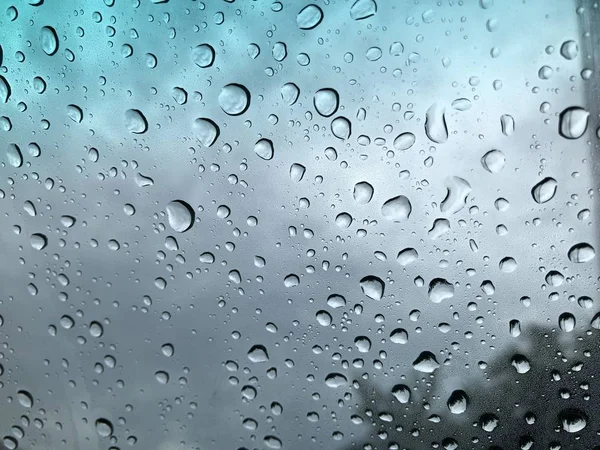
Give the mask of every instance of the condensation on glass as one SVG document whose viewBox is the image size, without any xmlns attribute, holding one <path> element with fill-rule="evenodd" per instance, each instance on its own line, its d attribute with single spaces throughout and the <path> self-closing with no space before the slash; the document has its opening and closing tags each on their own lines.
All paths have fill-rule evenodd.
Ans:
<svg viewBox="0 0 600 450">
<path fill-rule="evenodd" d="M 597 449 L 600 442 L 599 379 L 598 228 L 599 4 L 592 0 L 288 0 L 107 0 L 99 1 L 8 0 L 0 5 L 0 278 L 0 439 L 5 449 L 146 449 L 169 450 L 254 449 L 424 450 L 429 449 Z"/>
</svg>

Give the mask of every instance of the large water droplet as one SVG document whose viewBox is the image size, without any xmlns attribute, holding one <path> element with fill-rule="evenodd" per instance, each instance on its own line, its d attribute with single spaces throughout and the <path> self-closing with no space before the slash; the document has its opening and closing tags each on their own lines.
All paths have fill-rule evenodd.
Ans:
<svg viewBox="0 0 600 450">
<path fill-rule="evenodd" d="M 392 389 L 392 394 L 399 403 L 405 404 L 409 402 L 410 401 L 411 393 L 410 389 L 408 386 L 401 384 L 397 384 L 399 385 L 395 385 Z"/>
<path fill-rule="evenodd" d="M 397 136 L 394 141 L 393 145 L 396 150 L 402 151 L 410 149 L 414 145 L 416 138 L 414 134 L 409 132 L 405 132 Z"/>
<path fill-rule="evenodd" d="M 529 360 L 524 356 L 520 354 L 516 354 L 512 357 L 511 364 L 519 374 L 524 374 L 528 372 L 531 368 L 531 366 Z"/>
<path fill-rule="evenodd" d="M 586 243 L 580 243 L 571 247 L 568 253 L 568 257 L 571 262 L 576 263 L 583 263 L 591 261 L 595 256 L 595 250 L 590 244 Z"/>
<path fill-rule="evenodd" d="M 370 202 L 372 198 L 374 191 L 373 187 L 369 182 L 363 181 L 355 184 L 353 192 L 353 196 L 355 201 L 359 204 L 366 204 Z"/>
<path fill-rule="evenodd" d="M 290 82 L 283 85 L 280 90 L 281 96 L 284 102 L 289 106 L 293 105 L 297 101 L 300 94 L 300 90 L 296 84 Z"/>
<path fill-rule="evenodd" d="M 442 278 L 435 278 L 430 282 L 429 286 L 428 293 L 430 300 L 434 303 L 439 303 L 444 300 L 454 297 L 454 285 L 450 283 L 446 280 Z"/>
<path fill-rule="evenodd" d="M 323 18 L 323 13 L 320 7 L 314 4 L 310 4 L 303 8 L 297 15 L 296 20 L 297 26 L 301 29 L 307 30 L 312 29 L 319 25 Z"/>
<path fill-rule="evenodd" d="M 211 66 L 214 62 L 215 56 L 215 52 L 212 46 L 208 44 L 202 44 L 195 47 L 192 51 L 192 59 L 194 63 L 198 66 L 202 68 L 206 68 Z"/>
<path fill-rule="evenodd" d="M 36 250 L 41 250 L 47 246 L 47 240 L 46 236 L 40 233 L 35 233 L 30 236 L 30 246 Z"/>
<path fill-rule="evenodd" d="M 451 230 L 450 222 L 448 219 L 440 218 L 434 221 L 432 228 L 428 231 L 428 235 L 432 240 L 436 240 Z"/>
<path fill-rule="evenodd" d="M 440 366 L 434 354 L 428 351 L 423 351 L 413 362 L 413 368 L 418 371 L 424 373 L 433 373 Z"/>
<path fill-rule="evenodd" d="M 17 397 L 19 402 L 23 407 L 27 408 L 31 408 L 33 405 L 33 398 L 31 394 L 27 391 L 23 390 L 19 390 L 17 393 Z"/>
<path fill-rule="evenodd" d="M 180 232 L 184 232 L 190 229 L 193 224 L 194 218 L 195 216 L 193 208 L 188 204 L 181 200 L 175 200 L 167 204 L 166 209 L 169 224 L 174 231 Z"/>
<path fill-rule="evenodd" d="M 247 354 L 249 360 L 254 363 L 260 363 L 269 361 L 269 357 L 266 348 L 262 345 L 255 345 L 251 347 Z"/>
<path fill-rule="evenodd" d="M 566 312 L 561 314 L 560 314 L 558 322 L 561 330 L 566 332 L 570 332 L 574 330 L 576 324 L 576 320 L 574 315 L 570 313 Z"/>
<path fill-rule="evenodd" d="M 80 123 L 83 119 L 83 113 L 82 109 L 78 106 L 73 104 L 71 104 L 67 106 L 67 115 L 73 122 Z"/>
<path fill-rule="evenodd" d="M 327 305 L 332 308 L 336 309 L 337 308 L 343 307 L 346 305 L 346 301 L 345 297 L 342 296 L 337 294 L 331 294 L 327 299 Z"/>
<path fill-rule="evenodd" d="M 19 147 L 16 144 L 12 143 L 8 145 L 6 152 L 6 156 L 9 164 L 14 167 L 17 168 L 21 167 L 23 163 L 23 157 Z"/>
<path fill-rule="evenodd" d="M 350 15 L 352 19 L 357 20 L 362 20 L 372 16 L 377 12 L 377 5 L 375 0 L 356 0 L 350 9 Z"/>
<path fill-rule="evenodd" d="M 469 403 L 469 399 L 467 395 L 464 391 L 460 390 L 454 390 L 450 396 L 447 402 L 447 406 L 452 414 L 461 414 L 465 412 L 467 408 Z"/>
<path fill-rule="evenodd" d="M 261 159 L 266 160 L 271 160 L 274 155 L 274 150 L 272 141 L 263 138 L 258 140 L 255 144 L 254 151 Z"/>
<path fill-rule="evenodd" d="M 339 214 L 335 217 L 335 222 L 338 227 L 343 228 L 348 228 L 352 223 L 353 218 L 352 217 L 349 213 L 344 212 Z"/>
<path fill-rule="evenodd" d="M 347 384 L 347 377 L 339 373 L 331 373 L 326 376 L 325 381 L 326 385 L 329 387 L 333 388 L 337 388 L 343 386 Z"/>
<path fill-rule="evenodd" d="M 569 408 L 564 410 L 559 413 L 559 419 L 561 423 L 564 430 L 570 433 L 576 433 L 582 430 L 586 427 L 587 423 L 587 415 L 580 410 L 572 408 Z"/>
<path fill-rule="evenodd" d="M 351 135 L 351 122 L 346 118 L 341 116 L 334 119 L 331 124 L 331 130 L 333 135 L 339 139 L 344 140 L 348 139 Z"/>
<path fill-rule="evenodd" d="M 445 106 L 435 103 L 426 111 L 425 131 L 428 138 L 435 143 L 440 144 L 446 142 L 448 138 L 448 131 L 445 118 Z"/>
<path fill-rule="evenodd" d="M 359 336 L 355 338 L 354 342 L 355 346 L 359 352 L 363 353 L 367 353 L 370 349 L 372 344 L 369 338 L 365 336 Z"/>
<path fill-rule="evenodd" d="M 506 158 L 503 152 L 499 150 L 491 150 L 486 153 L 481 159 L 481 163 L 485 170 L 491 173 L 499 173 L 504 167 L 506 162 Z"/>
<path fill-rule="evenodd" d="M 42 50 L 48 55 L 51 56 L 55 54 L 58 51 L 59 45 L 58 37 L 55 29 L 49 26 L 43 26 L 40 32 L 40 42 Z"/>
<path fill-rule="evenodd" d="M 339 102 L 339 95 L 334 89 L 326 88 L 320 90 L 315 93 L 314 98 L 314 104 L 315 108 L 320 115 L 325 117 L 329 117 L 337 111 Z"/>
<path fill-rule="evenodd" d="M 284 279 L 284 286 L 288 288 L 298 286 L 300 281 L 298 276 L 294 274 L 288 274 Z"/>
<path fill-rule="evenodd" d="M 407 266 L 411 264 L 417 260 L 419 255 L 416 249 L 412 248 L 405 248 L 399 252 L 396 259 L 399 264 L 403 266 Z"/>
<path fill-rule="evenodd" d="M 532 196 L 535 202 L 542 204 L 547 202 L 551 200 L 555 195 L 557 188 L 557 183 L 555 179 L 550 177 L 546 177 L 534 186 L 531 191 Z"/>
<path fill-rule="evenodd" d="M 466 204 L 467 198 L 471 191 L 471 186 L 467 181 L 459 177 L 454 176 L 446 178 L 445 183 L 447 190 L 446 196 L 440 206 L 441 212 L 452 214 L 456 213 L 462 209 Z"/>
<path fill-rule="evenodd" d="M 7 80 L 1 75 L 0 76 L 0 102 L 5 103 L 7 103 L 10 97 L 11 93 L 11 89 L 9 84 Z"/>
<path fill-rule="evenodd" d="M 107 437 L 112 435 L 113 433 L 113 427 L 112 423 L 108 420 L 104 418 L 100 418 L 96 420 L 95 425 L 96 431 L 99 436 L 103 437 Z"/>
<path fill-rule="evenodd" d="M 130 132 L 136 134 L 142 134 L 146 132 L 148 127 L 147 121 L 143 113 L 136 109 L 130 109 L 125 112 L 124 117 L 124 121 L 126 129 Z"/>
<path fill-rule="evenodd" d="M 569 139 L 576 139 L 581 137 L 586 131 L 588 126 L 589 112 L 583 108 L 579 107 L 569 107 L 562 112 L 559 117 L 559 132 L 562 137 Z"/>
<path fill-rule="evenodd" d="M 395 197 L 388 200 L 382 205 L 381 210 L 381 214 L 388 220 L 396 222 L 400 222 L 404 221 L 408 219 L 412 211 L 412 206 L 409 200 L 406 196 L 401 195 L 396 197 Z"/>
<path fill-rule="evenodd" d="M 506 136 L 511 136 L 514 134 L 515 128 L 515 123 L 514 119 L 511 115 L 505 114 L 500 117 L 501 123 L 501 127 L 502 133 Z"/>
<path fill-rule="evenodd" d="M 566 59 L 571 60 L 575 59 L 578 55 L 579 50 L 578 45 L 574 40 L 568 40 L 562 43 L 560 50 L 560 54 Z"/>
<path fill-rule="evenodd" d="M 363 294 L 370 298 L 374 300 L 381 300 L 384 294 L 384 282 L 380 278 L 370 275 L 365 277 L 360 280 L 360 286 Z"/>
<path fill-rule="evenodd" d="M 289 175 L 290 173 L 290 177 L 293 182 L 300 182 L 303 178 L 306 170 L 305 166 L 302 165 L 298 163 L 295 163 L 291 165 Z"/>
<path fill-rule="evenodd" d="M 204 147 L 208 147 L 212 146 L 218 137 L 220 133 L 219 127 L 211 120 L 207 118 L 198 118 L 194 120 L 193 127 L 196 133 L 197 137 L 200 142 Z"/>
<path fill-rule="evenodd" d="M 390 341 L 397 344 L 407 344 L 408 342 L 408 333 L 405 329 L 401 328 L 397 328 L 390 333 Z"/>
<path fill-rule="evenodd" d="M 234 84 L 229 84 L 223 87 L 218 97 L 218 102 L 223 111 L 227 114 L 236 116 L 244 113 L 248 108 L 250 104 L 250 93 L 243 85 L 232 83 Z"/>
</svg>

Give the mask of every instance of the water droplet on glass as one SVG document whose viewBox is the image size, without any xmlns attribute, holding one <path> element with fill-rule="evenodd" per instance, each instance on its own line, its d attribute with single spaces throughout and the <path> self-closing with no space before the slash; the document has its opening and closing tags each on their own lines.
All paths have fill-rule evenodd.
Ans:
<svg viewBox="0 0 600 450">
<path fill-rule="evenodd" d="M 393 144 L 394 148 L 399 151 L 409 150 L 414 144 L 416 140 L 416 136 L 412 133 L 406 132 L 399 135 L 394 139 Z"/>
<path fill-rule="evenodd" d="M 327 311 L 321 310 L 316 313 L 316 319 L 318 323 L 322 326 L 327 326 L 331 325 L 332 321 L 332 317 Z"/>
<path fill-rule="evenodd" d="M 397 328 L 390 333 L 390 341 L 397 344 L 407 344 L 408 342 L 408 333 L 405 329 L 399 328 Z"/>
<path fill-rule="evenodd" d="M 195 215 L 192 206 L 181 200 L 174 200 L 167 204 L 166 209 L 169 224 L 174 231 L 180 232 L 184 232 L 190 229 L 193 224 Z"/>
<path fill-rule="evenodd" d="M 22 166 L 23 162 L 23 157 L 19 147 L 15 144 L 12 143 L 8 145 L 6 152 L 6 156 L 9 164 L 13 167 L 18 168 Z"/>
<path fill-rule="evenodd" d="M 355 338 L 354 342 L 355 346 L 359 352 L 363 353 L 367 353 L 370 349 L 372 344 L 369 338 L 365 336 L 359 336 Z"/>
<path fill-rule="evenodd" d="M 33 398 L 31 394 L 27 391 L 23 390 L 19 390 L 17 393 L 17 397 L 19 402 L 23 407 L 27 408 L 31 408 L 33 405 Z"/>
<path fill-rule="evenodd" d="M 454 390 L 451 394 L 447 402 L 447 406 L 452 414 L 461 414 L 465 412 L 467 408 L 469 403 L 469 399 L 467 395 L 464 391 L 460 390 Z"/>
<path fill-rule="evenodd" d="M 47 240 L 46 236 L 40 233 L 35 233 L 30 236 L 30 246 L 36 250 L 41 250 L 47 246 Z"/>
<path fill-rule="evenodd" d="M 155 373 L 155 377 L 159 384 L 160 384 L 164 385 L 168 383 L 170 378 L 169 374 L 165 371 L 158 371 Z"/>
<path fill-rule="evenodd" d="M 274 150 L 272 141 L 263 138 L 256 142 L 254 147 L 254 151 L 261 159 L 266 160 L 271 160 L 274 155 Z"/>
<path fill-rule="evenodd" d="M 559 419 L 562 425 L 563 430 L 569 433 L 576 433 L 582 430 L 586 427 L 588 419 L 586 415 L 580 410 L 572 408 L 569 408 L 564 410 L 559 413 Z"/>
<path fill-rule="evenodd" d="M 300 281 L 298 276 L 294 274 L 288 274 L 284 279 L 284 286 L 288 288 L 298 286 Z"/>
<path fill-rule="evenodd" d="M 314 28 L 319 25 L 323 18 L 323 13 L 320 7 L 314 4 L 310 4 L 302 9 L 297 15 L 296 21 L 298 28 L 305 30 L 309 30 Z"/>
<path fill-rule="evenodd" d="M 333 135 L 339 139 L 344 140 L 348 139 L 351 135 L 351 122 L 346 118 L 341 116 L 334 119 L 331 123 L 331 130 Z"/>
<path fill-rule="evenodd" d="M 578 55 L 579 50 L 578 45 L 575 41 L 571 40 L 566 40 L 568 41 L 563 42 L 560 49 L 560 53 L 565 59 L 570 60 L 575 59 Z"/>
<path fill-rule="evenodd" d="M 499 150 L 489 150 L 481 159 L 481 163 L 485 170 L 491 173 L 499 173 L 504 167 L 506 162 L 506 158 L 503 152 Z"/>
<path fill-rule="evenodd" d="M 286 104 L 290 106 L 296 103 L 300 94 L 300 90 L 299 90 L 298 86 L 293 83 L 285 83 L 280 90 L 281 97 Z"/>
<path fill-rule="evenodd" d="M 410 200 L 405 196 L 401 195 L 396 197 L 395 197 L 388 200 L 382 205 L 381 210 L 381 215 L 388 220 L 396 222 L 400 222 L 404 221 L 408 219 L 412 211 L 412 206 Z"/>
<path fill-rule="evenodd" d="M 113 427 L 112 423 L 108 420 L 103 418 L 100 418 L 96 420 L 95 425 L 96 431 L 99 436 L 103 437 L 107 437 L 112 435 L 113 433 Z"/>
<path fill-rule="evenodd" d="M 454 285 L 450 283 L 446 280 L 442 278 L 435 278 L 430 282 L 429 286 L 428 293 L 430 300 L 434 303 L 439 303 L 445 300 L 449 299 L 453 297 L 455 292 Z"/>
<path fill-rule="evenodd" d="M 375 0 L 356 0 L 353 4 L 350 9 L 350 17 L 355 20 L 362 20 L 372 16 L 377 12 L 377 5 Z"/>
<path fill-rule="evenodd" d="M 345 213 L 341 213 L 336 216 L 335 221 L 336 225 L 341 228 L 348 228 L 352 223 L 352 217 L 350 214 L 343 212 Z"/>
<path fill-rule="evenodd" d="M 0 102 L 5 103 L 7 103 L 10 97 L 11 93 L 11 89 L 9 84 L 7 80 L 1 75 L 0 76 Z"/>
<path fill-rule="evenodd" d="M 300 182 L 303 178 L 306 170 L 305 166 L 302 165 L 297 163 L 295 163 L 291 165 L 289 173 L 290 177 L 293 182 Z"/>
<path fill-rule="evenodd" d="M 359 204 L 366 204 L 370 202 L 373 196 L 374 190 L 371 184 L 365 181 L 363 181 L 355 184 L 353 192 L 353 196 L 355 201 Z"/>
<path fill-rule="evenodd" d="M 71 104 L 67 106 L 67 115 L 72 121 L 76 123 L 80 123 L 83 119 L 83 112 L 82 110 L 79 106 Z"/>
<path fill-rule="evenodd" d="M 571 262 L 576 263 L 585 263 L 591 261 L 595 256 L 595 250 L 590 244 L 586 243 L 580 243 L 571 247 L 568 252 L 568 257 Z"/>
<path fill-rule="evenodd" d="M 419 256 L 417 250 L 413 248 L 405 248 L 399 252 L 396 259 L 399 264 L 403 266 L 407 266 L 413 263 L 417 260 Z"/>
<path fill-rule="evenodd" d="M 199 141 L 204 147 L 208 147 L 212 146 L 217 139 L 220 133 L 219 127 L 211 120 L 207 118 L 198 118 L 194 120 L 193 127 Z"/>
<path fill-rule="evenodd" d="M 425 373 L 433 373 L 440 366 L 434 354 L 428 351 L 424 351 L 414 360 L 412 364 L 414 369 L 420 372 Z"/>
<path fill-rule="evenodd" d="M 58 50 L 59 46 L 59 42 L 57 34 L 54 28 L 49 26 L 45 26 L 41 28 L 39 37 L 42 50 L 48 55 L 51 56 L 55 54 Z"/>
<path fill-rule="evenodd" d="M 211 66 L 214 62 L 215 56 L 215 52 L 212 46 L 208 44 L 202 44 L 195 47 L 192 51 L 192 59 L 194 63 L 198 66 L 202 68 L 206 68 Z"/>
<path fill-rule="evenodd" d="M 263 345 L 255 345 L 250 348 L 247 354 L 249 360 L 254 363 L 260 363 L 269 361 L 269 357 L 268 353 L 266 349 Z"/>
<path fill-rule="evenodd" d="M 451 230 L 450 222 L 448 219 L 440 218 L 434 221 L 432 228 L 428 231 L 428 235 L 432 240 L 436 240 Z"/>
<path fill-rule="evenodd" d="M 235 116 L 243 114 L 248 108 L 250 104 L 250 93 L 243 85 L 233 83 L 235 84 L 229 84 L 223 87 L 218 97 L 218 102 L 221 108 L 226 114 Z"/>
<path fill-rule="evenodd" d="M 126 129 L 130 132 L 134 134 L 142 134 L 146 132 L 148 127 L 147 121 L 143 113 L 136 109 L 130 109 L 125 112 L 124 117 L 124 121 Z"/>
<path fill-rule="evenodd" d="M 454 214 L 460 211 L 466 204 L 467 198 L 471 191 L 471 186 L 467 181 L 459 177 L 454 176 L 446 178 L 445 183 L 447 190 L 446 196 L 441 203 L 440 208 L 441 212 L 445 213 Z"/>
<path fill-rule="evenodd" d="M 519 374 L 524 374 L 528 372 L 531 368 L 531 366 L 529 360 L 524 356 L 520 354 L 516 354 L 512 357 L 511 364 Z"/>
<path fill-rule="evenodd" d="M 384 283 L 380 278 L 370 275 L 365 277 L 360 280 L 360 286 L 363 294 L 370 298 L 374 300 L 381 300 L 384 294 Z"/>
<path fill-rule="evenodd" d="M 560 329 L 565 332 L 569 332 L 573 331 L 576 325 L 576 320 L 573 314 L 565 312 L 565 313 L 560 314 L 558 321 Z"/>
<path fill-rule="evenodd" d="M 315 108 L 320 115 L 325 117 L 329 117 L 335 113 L 338 109 L 339 97 L 338 93 L 334 89 L 326 88 L 320 90 L 316 92 L 313 99 Z"/>
<path fill-rule="evenodd" d="M 345 297 L 342 296 L 337 294 L 331 294 L 327 299 L 327 305 L 332 308 L 336 309 L 337 308 L 343 307 L 346 305 L 346 301 Z"/>
<path fill-rule="evenodd" d="M 402 404 L 406 404 L 410 401 L 411 393 L 410 389 L 408 386 L 401 384 L 397 384 L 399 385 L 395 385 L 392 389 L 392 394 L 395 398 L 396 400 Z"/>
<path fill-rule="evenodd" d="M 531 194 L 533 198 L 536 203 L 541 204 L 545 203 L 551 200 L 555 195 L 557 188 L 557 183 L 555 179 L 550 177 L 546 177 L 535 185 L 531 190 Z"/>
<path fill-rule="evenodd" d="M 347 377 L 339 373 L 331 373 L 326 376 L 325 381 L 326 385 L 329 387 L 333 388 L 337 388 L 343 386 L 347 384 Z"/>
<path fill-rule="evenodd" d="M 570 139 L 579 139 L 586 131 L 588 126 L 589 112 L 583 108 L 579 107 L 569 107 L 561 112 L 559 119 L 559 134 L 565 138 Z"/>
<path fill-rule="evenodd" d="M 426 111 L 425 131 L 428 138 L 435 143 L 440 144 L 446 142 L 448 138 L 448 131 L 445 118 L 445 106 L 435 103 Z"/>
</svg>

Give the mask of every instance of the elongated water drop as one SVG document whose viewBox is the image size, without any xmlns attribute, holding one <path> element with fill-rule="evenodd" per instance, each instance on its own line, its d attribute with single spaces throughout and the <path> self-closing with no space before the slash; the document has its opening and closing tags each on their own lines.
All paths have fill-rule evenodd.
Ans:
<svg viewBox="0 0 600 450">
<path fill-rule="evenodd" d="M 447 142 L 448 137 L 448 131 L 445 118 L 445 106 L 435 103 L 427 110 L 425 124 L 425 131 L 428 138 L 435 143 L 439 144 Z"/>
<path fill-rule="evenodd" d="M 57 34 L 54 28 L 49 26 L 43 26 L 40 31 L 40 44 L 43 51 L 49 56 L 54 55 L 58 50 L 59 46 L 59 42 Z"/>
<path fill-rule="evenodd" d="M 542 204 L 549 201 L 555 196 L 557 188 L 557 182 L 554 178 L 546 177 L 535 185 L 531 190 L 531 194 L 536 203 Z"/>
<path fill-rule="evenodd" d="M 569 139 L 578 139 L 586 132 L 588 124 L 589 112 L 583 108 L 579 107 L 569 107 L 562 112 L 559 117 L 559 132 L 562 137 Z"/>
<path fill-rule="evenodd" d="M 192 206 L 181 200 L 175 200 L 167 204 L 166 209 L 169 224 L 174 231 L 180 232 L 184 232 L 190 229 L 193 224 L 194 218 L 194 212 Z"/>
</svg>

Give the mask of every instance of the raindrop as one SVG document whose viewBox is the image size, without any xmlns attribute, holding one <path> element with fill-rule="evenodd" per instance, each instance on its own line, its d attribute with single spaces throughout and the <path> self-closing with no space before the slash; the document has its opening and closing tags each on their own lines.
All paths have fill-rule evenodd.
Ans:
<svg viewBox="0 0 600 450">
<path fill-rule="evenodd" d="M 170 378 L 169 374 L 165 371 L 158 371 L 155 373 L 155 377 L 159 384 L 160 384 L 164 385 L 168 383 Z"/>
<path fill-rule="evenodd" d="M 327 311 L 321 310 L 316 313 L 316 319 L 318 323 L 322 326 L 327 326 L 331 325 L 332 321 L 332 317 Z"/>
<path fill-rule="evenodd" d="M 30 236 L 30 246 L 36 250 L 41 250 L 47 246 L 47 240 L 46 236 L 40 233 L 35 233 Z"/>
<path fill-rule="evenodd" d="M 581 411 L 577 409 L 572 408 L 568 408 L 560 412 L 558 417 L 561 423 L 564 430 L 570 433 L 576 433 L 582 430 L 586 427 L 587 423 L 587 416 Z"/>
<path fill-rule="evenodd" d="M 405 248 L 399 252 L 396 259 L 399 264 L 403 266 L 407 266 L 413 263 L 417 260 L 419 256 L 417 250 L 413 248 Z"/>
<path fill-rule="evenodd" d="M 301 29 L 305 30 L 309 30 L 314 28 L 319 25 L 323 18 L 323 13 L 320 7 L 314 4 L 310 4 L 302 9 L 297 15 L 296 20 L 297 26 Z"/>
<path fill-rule="evenodd" d="M 586 243 L 580 243 L 571 247 L 568 253 L 568 257 L 571 262 L 576 263 L 583 263 L 591 261 L 595 256 L 595 250 L 590 244 Z"/>
<path fill-rule="evenodd" d="M 136 109 L 130 109 L 125 112 L 124 117 L 124 121 L 126 129 L 130 132 L 134 134 L 142 134 L 146 132 L 148 128 L 148 124 L 146 119 L 143 113 Z"/>
<path fill-rule="evenodd" d="M 294 274 L 288 274 L 284 279 L 284 286 L 288 288 L 298 286 L 300 281 L 298 276 Z"/>
<path fill-rule="evenodd" d="M 503 152 L 499 150 L 491 150 L 486 153 L 481 159 L 481 163 L 484 169 L 491 173 L 499 173 L 504 167 L 506 162 L 506 158 Z"/>
<path fill-rule="evenodd" d="M 58 51 L 59 45 L 58 37 L 55 29 L 49 26 L 43 26 L 40 32 L 40 42 L 42 49 L 47 55 L 52 56 Z"/>
<path fill-rule="evenodd" d="M 406 132 L 399 135 L 394 139 L 393 144 L 394 148 L 399 151 L 403 151 L 409 149 L 415 144 L 416 138 L 414 134 L 409 132 Z"/>
<path fill-rule="evenodd" d="M 347 380 L 346 376 L 343 375 L 339 373 L 331 373 L 326 376 L 325 381 L 326 385 L 329 387 L 333 388 L 337 388 L 346 385 L 348 380 Z"/>
<path fill-rule="evenodd" d="M 350 15 L 352 19 L 357 20 L 362 20 L 372 16 L 377 12 L 377 5 L 375 0 L 356 0 L 350 9 Z"/>
<path fill-rule="evenodd" d="M 169 224 L 174 231 L 180 232 L 184 232 L 190 229 L 193 224 L 194 218 L 194 212 L 191 206 L 182 200 L 174 200 L 167 204 L 166 209 Z"/>
<path fill-rule="evenodd" d="M 578 45 L 574 40 L 568 40 L 562 43 L 560 50 L 560 54 L 566 59 L 571 60 L 575 59 L 578 55 L 579 50 Z"/>
<path fill-rule="evenodd" d="M 271 160 L 274 155 L 274 150 L 272 141 L 263 138 L 258 140 L 255 144 L 254 151 L 261 159 L 266 160 Z"/>
<path fill-rule="evenodd" d="M 578 139 L 586 132 L 588 125 L 589 112 L 583 108 L 579 107 L 569 107 L 561 112 L 559 119 L 559 134 L 565 138 L 570 139 Z"/>
<path fill-rule="evenodd" d="M 193 126 L 197 135 L 197 137 L 200 142 L 204 147 L 208 147 L 212 146 L 217 139 L 220 133 L 219 127 L 211 120 L 207 118 L 198 118 L 194 120 Z"/>
<path fill-rule="evenodd" d="M 79 106 L 71 104 L 67 106 L 67 115 L 72 121 L 76 123 L 80 123 L 83 119 L 83 112 L 82 110 Z"/>
<path fill-rule="evenodd" d="M 17 397 L 19 402 L 23 407 L 27 408 L 31 408 L 33 405 L 33 398 L 31 394 L 27 391 L 23 390 L 21 390 L 17 392 Z"/>
<path fill-rule="evenodd" d="M 339 139 L 344 140 L 348 139 L 351 134 L 351 122 L 346 118 L 341 116 L 334 119 L 331 123 L 331 130 L 333 135 Z"/>
<path fill-rule="evenodd" d="M 555 179 L 550 177 L 546 177 L 534 186 L 531 191 L 532 196 L 535 202 L 539 204 L 545 203 L 551 200 L 555 195 L 557 188 L 557 183 Z"/>
<path fill-rule="evenodd" d="M 425 131 L 428 138 L 435 143 L 439 144 L 447 142 L 448 137 L 448 131 L 445 118 L 445 106 L 435 103 L 426 111 Z"/>
<path fill-rule="evenodd" d="M 112 435 L 113 433 L 113 427 L 112 423 L 108 420 L 103 418 L 99 418 L 95 423 L 95 426 L 97 434 L 102 437 L 107 437 Z"/>
<path fill-rule="evenodd" d="M 315 108 L 320 115 L 325 117 L 329 117 L 335 113 L 338 109 L 339 97 L 338 93 L 334 89 L 326 88 L 320 90 L 315 93 L 314 98 L 314 104 Z"/>
<path fill-rule="evenodd" d="M 336 309 L 337 308 L 343 307 L 346 305 L 346 301 L 345 297 L 342 296 L 337 294 L 331 294 L 327 299 L 327 305 L 332 308 Z"/>
<path fill-rule="evenodd" d="M 382 205 L 381 210 L 381 215 L 388 220 L 396 222 L 400 222 L 404 221 L 408 219 L 412 211 L 412 206 L 409 200 L 406 196 L 401 195 L 396 197 L 395 197 L 388 200 Z"/>
<path fill-rule="evenodd" d="M 465 412 L 467 408 L 469 403 L 469 399 L 467 395 L 464 391 L 460 390 L 454 390 L 450 396 L 447 402 L 447 406 L 452 414 L 461 414 Z"/>
<path fill-rule="evenodd" d="M 344 212 L 337 215 L 335 221 L 336 225 L 341 228 L 348 228 L 352 223 L 352 216 L 349 214 Z"/>
<path fill-rule="evenodd" d="M 6 152 L 6 156 L 9 164 L 14 167 L 17 168 L 21 167 L 23 163 L 23 157 L 19 147 L 16 144 L 12 143 L 8 145 Z"/>
<path fill-rule="evenodd" d="M 248 108 L 250 104 L 250 93 L 243 85 L 232 83 L 234 84 L 229 84 L 223 87 L 218 97 L 218 102 L 221 108 L 226 114 L 235 116 L 243 114 Z"/>
<path fill-rule="evenodd" d="M 289 173 L 290 177 L 293 182 L 299 182 L 303 179 L 305 172 L 306 168 L 302 165 L 297 163 L 295 163 L 291 165 Z"/>
<path fill-rule="evenodd" d="M 505 114 L 503 115 L 502 115 L 500 119 L 501 123 L 501 127 L 502 133 L 506 136 L 511 136 L 514 134 L 515 128 L 515 123 L 514 119 L 511 115 Z"/>
<path fill-rule="evenodd" d="M 452 298 L 454 295 L 454 285 L 450 283 L 446 280 L 442 278 L 435 278 L 430 282 L 429 286 L 428 293 L 430 300 L 434 303 L 439 303 L 445 300 Z"/>
<path fill-rule="evenodd" d="M 397 384 L 399 385 L 395 385 L 392 389 L 392 393 L 396 400 L 401 403 L 404 404 L 408 403 L 410 401 L 411 393 L 410 389 L 408 386 L 401 384 Z"/>
<path fill-rule="evenodd" d="M 280 93 L 283 100 L 286 104 L 290 106 L 296 103 L 300 94 L 300 90 L 299 90 L 298 86 L 293 83 L 287 83 L 282 86 Z"/>
<path fill-rule="evenodd" d="M 531 368 L 530 363 L 526 357 L 522 355 L 518 354 L 515 354 L 512 359 L 511 361 L 511 365 L 516 369 L 517 373 L 522 374 L 528 373 Z"/>
<path fill-rule="evenodd" d="M 354 342 L 355 346 L 359 352 L 363 353 L 367 353 L 370 349 L 372 344 L 369 338 L 365 336 L 359 336 L 355 338 Z"/>
<path fill-rule="evenodd" d="M 359 204 L 366 204 L 370 202 L 374 193 L 374 189 L 372 185 L 366 181 L 362 181 L 355 184 L 353 192 L 353 196 L 355 201 Z"/>
<path fill-rule="evenodd" d="M 247 354 L 249 360 L 254 363 L 260 363 L 269 361 L 269 357 L 268 353 L 266 349 L 263 345 L 255 345 L 250 348 Z"/>
<path fill-rule="evenodd" d="M 560 314 L 558 321 L 560 329 L 565 332 L 570 332 L 574 330 L 576 324 L 576 320 L 573 314 L 564 312 L 566 313 L 564 313 Z"/>
<path fill-rule="evenodd" d="M 424 373 L 433 373 L 440 366 L 434 354 L 428 351 L 423 351 L 413 362 L 413 368 L 418 371 Z"/>
<path fill-rule="evenodd" d="M 360 286 L 363 294 L 370 298 L 374 300 L 381 300 L 384 294 L 384 283 L 380 278 L 370 275 L 365 277 L 360 280 Z"/>
<path fill-rule="evenodd" d="M 214 62 L 215 56 L 215 52 L 212 46 L 208 44 L 202 44 L 195 47 L 192 51 L 192 59 L 194 63 L 198 66 L 202 68 L 206 68 L 211 66 Z"/>
<path fill-rule="evenodd" d="M 408 342 L 408 333 L 405 329 L 401 328 L 397 328 L 390 333 L 390 340 L 392 343 L 399 344 L 407 344 Z"/>
<path fill-rule="evenodd" d="M 441 203 L 440 208 L 441 212 L 445 213 L 454 214 L 460 211 L 466 204 L 467 198 L 471 191 L 471 186 L 467 181 L 459 177 L 454 176 L 446 178 L 445 183 L 447 190 L 446 196 Z"/>
<path fill-rule="evenodd" d="M 7 103 L 10 97 L 11 93 L 11 89 L 9 84 L 5 78 L 1 75 L 0 76 L 0 102 L 5 103 Z"/>
<path fill-rule="evenodd" d="M 505 257 L 500 261 L 499 266 L 499 267 L 501 271 L 506 273 L 510 273 L 514 272 L 517 268 L 517 263 L 515 259 L 511 257 Z"/>
</svg>

